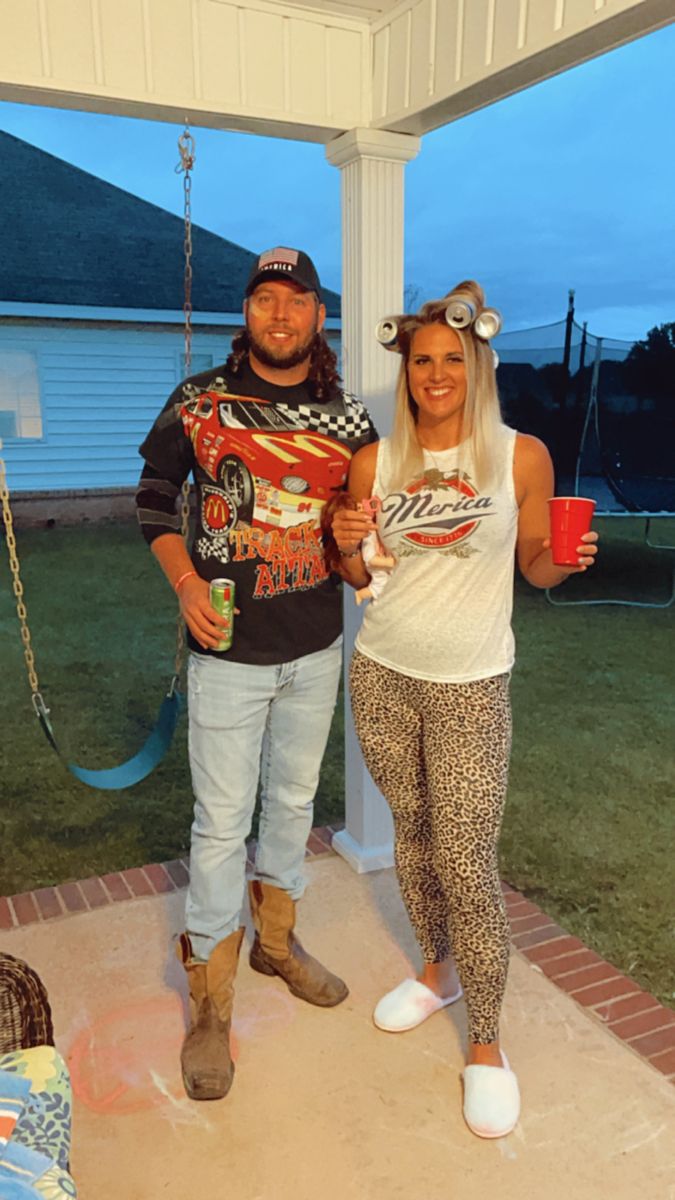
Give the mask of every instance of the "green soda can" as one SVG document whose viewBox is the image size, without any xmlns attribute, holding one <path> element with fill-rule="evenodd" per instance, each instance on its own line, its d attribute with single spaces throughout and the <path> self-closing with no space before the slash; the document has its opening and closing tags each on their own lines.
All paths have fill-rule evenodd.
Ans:
<svg viewBox="0 0 675 1200">
<path fill-rule="evenodd" d="M 210 603 L 217 612 L 227 620 L 227 627 L 220 642 L 213 648 L 218 651 L 225 651 L 231 649 L 233 638 L 235 584 L 233 580 L 220 578 L 210 582 Z"/>
</svg>

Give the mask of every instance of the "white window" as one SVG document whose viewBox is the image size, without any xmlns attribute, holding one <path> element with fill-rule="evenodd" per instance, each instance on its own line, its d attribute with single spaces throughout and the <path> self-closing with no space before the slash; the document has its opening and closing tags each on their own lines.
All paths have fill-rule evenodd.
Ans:
<svg viewBox="0 0 675 1200">
<path fill-rule="evenodd" d="M 40 439 L 43 435 L 43 430 L 37 359 L 33 353 L 26 351 L 6 349 L 0 346 L 0 438 Z"/>
</svg>

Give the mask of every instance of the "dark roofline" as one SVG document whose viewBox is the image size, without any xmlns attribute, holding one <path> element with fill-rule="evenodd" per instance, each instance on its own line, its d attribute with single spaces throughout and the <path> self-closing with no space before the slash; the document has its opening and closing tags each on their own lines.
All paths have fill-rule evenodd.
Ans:
<svg viewBox="0 0 675 1200">
<path fill-rule="evenodd" d="M 4 167 L 0 183 L 0 205 L 6 226 L 16 235 L 6 241 L 0 264 L 0 300 L 105 307 L 179 309 L 183 306 L 184 224 L 182 218 L 13 135 L 0 131 L 0 147 Z M 193 306 L 202 313 L 240 311 L 247 278 L 257 254 L 198 225 L 193 225 Z M 324 298 L 329 316 L 340 316 L 340 296 L 325 289 Z"/>
</svg>

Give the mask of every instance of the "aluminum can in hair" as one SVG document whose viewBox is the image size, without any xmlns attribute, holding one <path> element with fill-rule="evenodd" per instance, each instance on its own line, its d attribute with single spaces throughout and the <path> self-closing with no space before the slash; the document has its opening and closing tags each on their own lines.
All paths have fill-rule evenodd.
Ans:
<svg viewBox="0 0 675 1200">
<path fill-rule="evenodd" d="M 235 584 L 233 580 L 220 578 L 210 582 L 210 602 L 213 608 L 223 617 L 227 619 L 227 626 L 223 632 L 223 637 L 214 649 L 218 651 L 226 651 L 231 648 L 233 640 L 233 632 L 235 597 Z"/>
<path fill-rule="evenodd" d="M 397 349 L 396 345 L 398 336 L 398 323 L 393 317 L 381 319 L 376 326 L 375 333 L 376 340 L 387 349 Z"/>
</svg>

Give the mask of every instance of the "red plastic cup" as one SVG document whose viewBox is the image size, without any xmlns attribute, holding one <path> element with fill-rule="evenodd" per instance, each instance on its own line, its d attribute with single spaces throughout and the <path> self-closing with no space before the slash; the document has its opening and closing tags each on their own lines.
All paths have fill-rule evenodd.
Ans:
<svg viewBox="0 0 675 1200">
<path fill-rule="evenodd" d="M 556 497 L 548 500 L 550 515 L 552 560 L 555 565 L 566 566 L 579 566 L 579 556 L 578 548 L 582 535 L 590 531 L 593 514 L 596 504 L 595 500 L 579 497 Z"/>
</svg>

